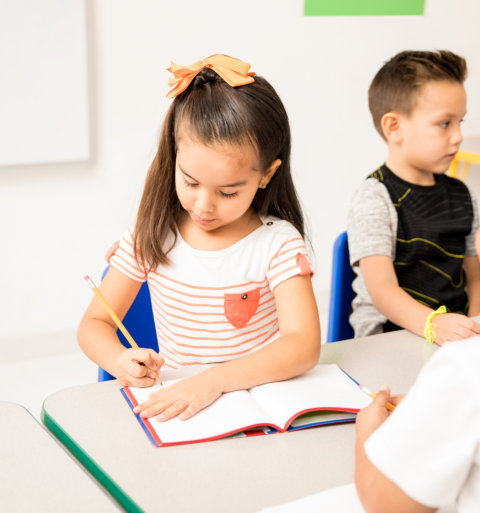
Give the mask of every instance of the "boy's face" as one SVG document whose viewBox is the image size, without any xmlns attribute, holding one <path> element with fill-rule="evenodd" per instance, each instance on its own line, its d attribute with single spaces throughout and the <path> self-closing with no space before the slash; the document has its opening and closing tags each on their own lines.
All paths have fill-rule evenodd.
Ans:
<svg viewBox="0 0 480 513">
<path fill-rule="evenodd" d="M 400 141 L 400 149 L 404 163 L 409 166 L 414 173 L 440 174 L 447 171 L 462 141 L 461 124 L 466 113 L 466 94 L 463 85 L 455 82 L 445 81 L 432 81 L 425 84 L 419 93 L 416 106 L 409 116 L 399 115 Z"/>
</svg>

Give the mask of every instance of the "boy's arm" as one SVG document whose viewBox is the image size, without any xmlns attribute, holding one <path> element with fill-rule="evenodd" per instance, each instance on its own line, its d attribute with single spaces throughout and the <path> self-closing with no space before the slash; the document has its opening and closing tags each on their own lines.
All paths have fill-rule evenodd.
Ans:
<svg viewBox="0 0 480 513">
<path fill-rule="evenodd" d="M 464 268 L 466 276 L 466 289 L 468 294 L 469 304 L 468 316 L 478 316 L 480 312 L 480 263 L 477 256 L 471 256 L 465 256 L 464 261 Z"/>
<path fill-rule="evenodd" d="M 374 255 L 360 259 L 360 268 L 368 291 L 375 307 L 393 323 L 423 337 L 426 318 L 433 310 L 415 300 L 399 286 L 392 259 L 384 255 Z M 435 342 L 440 345 L 446 341 L 465 338 L 480 333 L 480 325 L 465 316 L 457 314 L 442 314 L 436 316 L 433 321 L 433 325 L 436 337 Z"/>
<path fill-rule="evenodd" d="M 399 286 L 398 281 L 391 258 L 384 255 L 373 255 L 361 259 L 359 263 L 362 274 L 368 291 L 375 307 L 392 322 L 417 334 L 423 337 L 423 332 L 426 318 L 433 310 L 415 300 Z"/>
<path fill-rule="evenodd" d="M 357 416 L 356 425 L 355 468 L 355 482 L 359 497 L 367 513 L 433 513 L 437 508 L 430 508 L 419 503 L 404 493 L 400 488 L 377 469 L 367 457 L 364 447 L 365 442 L 374 431 L 385 421 L 389 414 L 385 404 L 391 400 L 389 390 L 380 390 L 375 399 L 368 407 L 361 410 Z"/>
<path fill-rule="evenodd" d="M 466 286 L 469 302 L 469 307 L 468 316 L 478 316 L 480 312 L 480 265 L 479 261 L 480 249 L 480 236 L 478 206 L 475 193 L 467 186 L 472 199 L 473 213 L 472 229 L 470 234 L 466 237 L 466 243 L 464 263 L 464 269 L 466 276 Z"/>
</svg>

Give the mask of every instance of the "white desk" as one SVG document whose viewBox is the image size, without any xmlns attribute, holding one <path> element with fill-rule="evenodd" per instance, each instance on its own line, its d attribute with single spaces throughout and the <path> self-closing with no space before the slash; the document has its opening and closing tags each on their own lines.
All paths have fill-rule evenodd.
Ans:
<svg viewBox="0 0 480 513">
<path fill-rule="evenodd" d="M 160 448 L 152 446 L 119 391 L 121 385 L 113 381 L 70 388 L 51 395 L 44 401 L 43 418 L 46 425 L 117 499 L 128 511 L 165 512 L 255 512 L 265 507 L 289 501 L 353 481 L 353 456 L 355 428 L 353 424 L 327 426 L 301 431 Z M 404 393 L 410 387 L 427 357 L 436 349 L 405 330 L 356 340 L 332 343 L 322 346 L 321 362 L 337 364 L 371 389 L 376 389 L 383 383 L 390 384 L 394 393 Z M 164 373 L 165 379 L 172 379 L 180 371 Z"/>
<path fill-rule="evenodd" d="M 94 512 L 108 513 L 121 511 L 119 507 L 105 492 L 23 407 L 14 403 L 0 401 L 0 510 L 6 513 L 23 513 L 31 511 L 48 513 L 63 512 L 73 513 Z"/>
</svg>

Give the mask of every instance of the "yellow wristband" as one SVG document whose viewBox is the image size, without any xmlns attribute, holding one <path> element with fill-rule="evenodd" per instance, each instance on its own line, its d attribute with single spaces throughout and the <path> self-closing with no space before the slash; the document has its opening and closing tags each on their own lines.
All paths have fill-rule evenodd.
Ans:
<svg viewBox="0 0 480 513">
<path fill-rule="evenodd" d="M 435 341 L 435 333 L 432 325 L 432 321 L 435 316 L 439 314 L 447 313 L 447 308 L 443 305 L 436 310 L 427 316 L 425 323 L 424 330 L 424 337 L 429 343 L 433 344 Z"/>
</svg>

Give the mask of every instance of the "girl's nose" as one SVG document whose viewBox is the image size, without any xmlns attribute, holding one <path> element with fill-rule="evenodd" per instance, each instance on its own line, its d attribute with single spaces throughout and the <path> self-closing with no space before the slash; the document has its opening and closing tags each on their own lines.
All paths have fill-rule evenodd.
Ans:
<svg viewBox="0 0 480 513">
<path fill-rule="evenodd" d="M 202 214 L 210 212 L 214 210 L 214 199 L 209 192 L 204 190 L 199 190 L 195 202 L 195 206 L 198 214 Z"/>
</svg>

